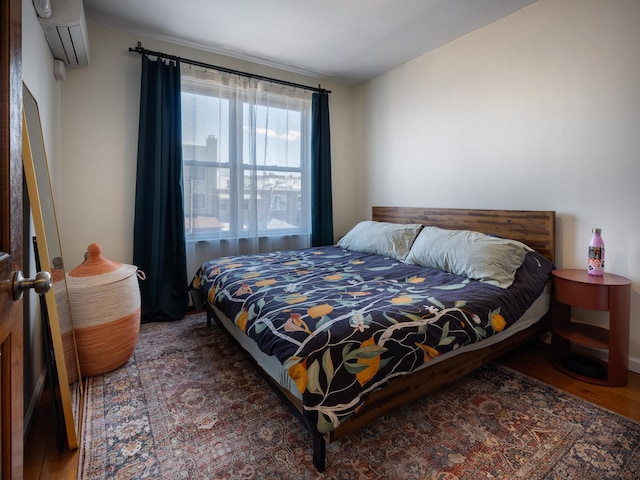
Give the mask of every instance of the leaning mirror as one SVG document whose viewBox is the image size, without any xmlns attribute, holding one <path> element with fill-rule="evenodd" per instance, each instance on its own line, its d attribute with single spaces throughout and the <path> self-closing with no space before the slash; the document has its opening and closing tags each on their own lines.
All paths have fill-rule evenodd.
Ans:
<svg viewBox="0 0 640 480">
<path fill-rule="evenodd" d="M 54 285 L 45 295 L 43 318 L 48 318 L 48 322 L 53 360 L 52 376 L 57 378 L 56 392 L 51 392 L 55 399 L 59 399 L 67 442 L 70 449 L 77 448 L 81 422 L 83 389 L 78 361 L 67 291 L 64 265 L 53 195 L 38 106 L 35 99 L 27 87 L 23 84 L 23 161 L 25 178 L 33 217 L 37 248 L 37 259 L 41 269 L 50 272 Z"/>
</svg>

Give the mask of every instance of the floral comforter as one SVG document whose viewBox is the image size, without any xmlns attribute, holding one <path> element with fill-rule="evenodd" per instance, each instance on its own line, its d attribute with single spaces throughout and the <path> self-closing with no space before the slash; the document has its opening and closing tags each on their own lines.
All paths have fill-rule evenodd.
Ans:
<svg viewBox="0 0 640 480">
<path fill-rule="evenodd" d="M 367 394 L 395 377 L 412 371 L 441 354 L 488 337 L 507 328 L 516 321 L 542 292 L 549 279 L 553 264 L 539 254 L 529 251 L 512 287 L 504 289 L 437 270 L 403 263 L 393 259 L 346 250 L 333 246 L 272 253 L 219 258 L 205 263 L 191 282 L 192 293 L 198 307 L 207 301 L 222 311 L 267 354 L 276 356 L 285 367 L 301 392 L 305 415 L 320 433 L 331 431 L 363 405 Z"/>
</svg>

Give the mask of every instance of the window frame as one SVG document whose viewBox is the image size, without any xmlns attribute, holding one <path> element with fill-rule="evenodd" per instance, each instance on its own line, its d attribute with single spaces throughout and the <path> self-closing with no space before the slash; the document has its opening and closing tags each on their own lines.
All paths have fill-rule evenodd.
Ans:
<svg viewBox="0 0 640 480">
<path fill-rule="evenodd" d="M 229 231 L 214 227 L 210 228 L 190 229 L 188 225 L 197 214 L 191 215 L 185 207 L 185 233 L 187 240 L 196 241 L 227 238 L 238 239 L 253 237 L 252 232 L 240 226 L 245 215 L 244 200 L 244 184 L 245 174 L 256 177 L 261 172 L 275 172 L 288 173 L 300 176 L 300 190 L 294 190 L 296 201 L 292 213 L 300 213 L 300 226 L 296 228 L 268 229 L 259 227 L 255 235 L 262 237 L 301 235 L 311 235 L 311 121 L 312 106 L 310 98 L 302 101 L 299 97 L 269 92 L 269 102 L 256 100 L 255 105 L 289 110 L 300 114 L 300 166 L 284 166 L 246 163 L 243 148 L 246 140 L 238 137 L 243 134 L 243 121 L 246 102 L 235 94 L 235 88 L 211 83 L 195 78 L 182 76 L 181 95 L 187 94 L 206 96 L 228 102 L 228 161 L 221 161 L 217 156 L 215 161 L 205 161 L 193 159 L 183 159 L 183 178 L 190 179 L 193 175 L 185 175 L 185 167 L 227 169 L 229 173 L 229 192 L 226 200 L 229 211 Z M 219 189 L 214 185 L 212 196 Z M 249 109 L 255 103 L 249 103 Z M 269 212 L 271 207 L 269 200 Z"/>
</svg>

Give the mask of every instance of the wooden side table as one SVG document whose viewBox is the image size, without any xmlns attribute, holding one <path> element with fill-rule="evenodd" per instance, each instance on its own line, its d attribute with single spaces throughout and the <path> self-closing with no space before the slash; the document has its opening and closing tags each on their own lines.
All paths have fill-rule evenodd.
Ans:
<svg viewBox="0 0 640 480">
<path fill-rule="evenodd" d="M 610 386 L 622 386 L 628 383 L 629 326 L 630 316 L 630 280 L 622 276 L 606 273 L 601 277 L 589 275 L 585 269 L 559 269 L 553 271 L 553 296 L 551 308 L 552 349 L 552 361 L 555 367 L 573 377 L 591 383 Z M 583 355 L 587 362 L 601 364 L 604 374 L 600 376 L 592 376 L 570 367 L 567 362 L 568 357 L 575 358 L 571 353 L 571 344 L 606 350 L 608 354 L 608 363 Z M 609 312 L 609 327 L 605 328 L 571 321 L 571 306 L 592 310 Z"/>
</svg>

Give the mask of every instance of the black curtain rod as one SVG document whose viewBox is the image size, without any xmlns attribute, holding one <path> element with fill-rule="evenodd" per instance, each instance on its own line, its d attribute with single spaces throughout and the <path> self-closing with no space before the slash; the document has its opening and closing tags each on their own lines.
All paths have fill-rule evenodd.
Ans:
<svg viewBox="0 0 640 480">
<path fill-rule="evenodd" d="M 148 50 L 142 47 L 141 42 L 139 42 L 135 48 L 129 48 L 129 52 L 134 52 L 140 54 L 145 54 L 165 59 L 216 70 L 245 77 L 257 79 L 312 91 L 323 93 L 331 93 L 331 91 L 318 87 L 313 87 L 277 79 L 248 73 L 209 64 L 172 55 L 154 51 Z"/>
</svg>

